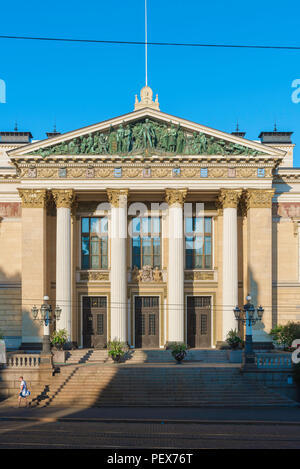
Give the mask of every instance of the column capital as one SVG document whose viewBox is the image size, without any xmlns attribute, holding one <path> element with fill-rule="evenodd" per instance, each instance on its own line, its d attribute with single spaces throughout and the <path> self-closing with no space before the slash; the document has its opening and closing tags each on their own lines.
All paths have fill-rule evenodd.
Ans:
<svg viewBox="0 0 300 469">
<path fill-rule="evenodd" d="M 273 189 L 248 189 L 244 191 L 243 196 L 244 203 L 246 211 L 251 208 L 271 208 L 272 206 L 272 200 L 275 190 Z"/>
<path fill-rule="evenodd" d="M 53 189 L 52 192 L 53 197 L 57 208 L 72 208 L 73 205 L 75 200 L 75 195 L 73 189 Z"/>
<path fill-rule="evenodd" d="M 220 191 L 218 197 L 218 202 L 219 208 L 237 208 L 241 194 L 242 194 L 242 189 L 220 189 Z"/>
<path fill-rule="evenodd" d="M 183 206 L 187 194 L 187 190 L 186 188 L 184 189 L 165 189 L 165 200 L 169 206 Z"/>
<path fill-rule="evenodd" d="M 127 199 L 129 191 L 128 189 L 107 189 L 107 195 L 109 203 L 114 207 L 120 207 L 125 205 L 127 203 Z M 125 197 L 126 199 L 126 203 L 125 202 Z"/>
<path fill-rule="evenodd" d="M 46 208 L 49 197 L 49 192 L 45 189 L 18 189 L 19 195 L 21 199 L 21 202 L 22 208 Z"/>
</svg>

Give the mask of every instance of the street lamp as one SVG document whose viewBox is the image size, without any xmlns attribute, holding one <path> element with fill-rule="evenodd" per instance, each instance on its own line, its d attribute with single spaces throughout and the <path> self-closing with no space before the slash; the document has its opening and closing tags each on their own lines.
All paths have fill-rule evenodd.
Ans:
<svg viewBox="0 0 300 469">
<path fill-rule="evenodd" d="M 41 325 L 44 325 L 43 345 L 42 350 L 42 354 L 50 354 L 50 323 L 55 320 L 59 320 L 62 311 L 60 307 L 56 306 L 54 313 L 52 315 L 52 307 L 48 304 L 49 298 L 46 294 L 43 298 L 44 302 L 39 309 L 34 305 L 31 310 L 33 319 L 39 321 Z"/>
<path fill-rule="evenodd" d="M 246 324 L 246 330 L 245 353 L 245 363 L 255 364 L 255 355 L 253 351 L 252 329 L 252 325 L 256 323 L 257 321 L 261 321 L 263 316 L 264 310 L 260 305 L 256 310 L 254 306 L 251 302 L 252 298 L 250 294 L 246 297 L 247 303 L 244 305 L 242 311 L 237 305 L 233 311 L 236 319 L 243 324 Z M 256 311 L 256 316 L 254 315 Z"/>
</svg>

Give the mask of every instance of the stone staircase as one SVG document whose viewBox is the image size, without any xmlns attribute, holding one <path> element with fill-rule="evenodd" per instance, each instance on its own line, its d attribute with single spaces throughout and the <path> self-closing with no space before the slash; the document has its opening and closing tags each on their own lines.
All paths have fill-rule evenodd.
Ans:
<svg viewBox="0 0 300 469">
<path fill-rule="evenodd" d="M 199 365 L 194 363 L 177 365 L 163 363 L 154 365 L 144 364 L 114 364 L 92 363 L 88 360 L 85 364 L 63 366 L 47 381 L 40 384 L 31 389 L 30 407 L 92 407 L 115 406 L 167 406 L 220 407 L 297 406 L 295 402 L 268 389 L 248 378 L 246 374 L 241 373 L 239 366 L 227 364 L 207 365 Z M 16 398 L 12 399 L 6 399 L 1 406 L 16 405 Z"/>
<path fill-rule="evenodd" d="M 150 350 L 140 349 L 134 349 L 127 352 L 125 358 L 125 362 L 130 364 L 153 363 L 174 363 L 174 359 L 169 350 L 149 349 Z M 79 349 L 73 351 L 67 352 L 66 364 L 97 363 L 112 363 L 112 359 L 108 355 L 108 351 L 104 349 Z M 188 351 L 185 362 L 222 363 L 229 363 L 228 351 L 224 350 L 202 350 L 192 349 Z"/>
</svg>

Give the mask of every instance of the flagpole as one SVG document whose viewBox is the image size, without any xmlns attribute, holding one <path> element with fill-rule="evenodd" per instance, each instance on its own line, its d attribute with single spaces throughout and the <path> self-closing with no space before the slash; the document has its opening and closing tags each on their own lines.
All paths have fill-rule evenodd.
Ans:
<svg viewBox="0 0 300 469">
<path fill-rule="evenodd" d="M 147 0 L 145 0 L 145 83 L 147 87 L 148 85 L 148 65 L 147 48 L 148 44 L 147 43 Z"/>
</svg>

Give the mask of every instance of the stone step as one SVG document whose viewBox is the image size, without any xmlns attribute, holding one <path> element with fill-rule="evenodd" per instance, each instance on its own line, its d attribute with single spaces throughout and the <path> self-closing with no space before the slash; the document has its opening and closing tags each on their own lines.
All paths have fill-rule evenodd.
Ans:
<svg viewBox="0 0 300 469">
<path fill-rule="evenodd" d="M 297 405 L 292 401 L 273 392 L 249 379 L 236 366 L 213 367 L 164 365 L 158 366 L 149 364 L 141 366 L 95 364 L 85 364 L 61 366 L 59 372 L 47 380 L 32 385 L 30 400 L 32 406 L 66 406 L 138 406 L 215 406 L 223 406 L 286 405 Z M 11 387 L 14 392 L 14 406 L 16 401 L 16 383 L 12 382 Z"/>
</svg>

